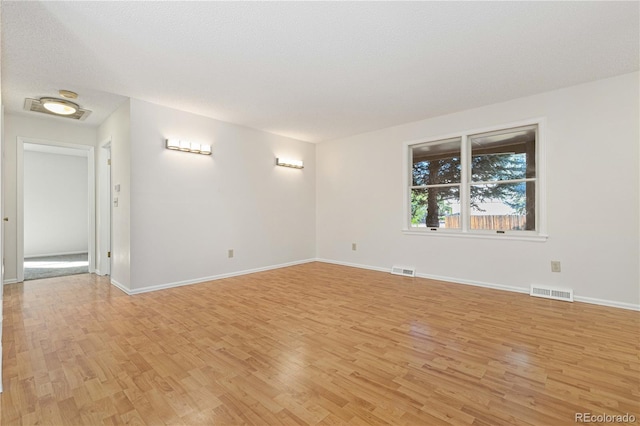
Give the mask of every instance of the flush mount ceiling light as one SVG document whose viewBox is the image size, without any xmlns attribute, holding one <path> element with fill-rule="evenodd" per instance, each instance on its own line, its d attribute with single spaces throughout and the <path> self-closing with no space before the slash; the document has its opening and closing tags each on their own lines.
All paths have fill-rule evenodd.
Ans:
<svg viewBox="0 0 640 426">
<path fill-rule="evenodd" d="M 49 111 L 55 114 L 64 115 L 70 115 L 75 114 L 78 110 L 80 106 L 75 103 L 63 99 L 51 98 L 46 97 L 44 98 L 40 98 L 40 103 L 41 101 L 43 107 Z"/>
<path fill-rule="evenodd" d="M 39 99 L 25 98 L 24 110 L 29 111 L 43 113 L 55 116 L 60 117 L 83 121 L 91 114 L 91 111 L 82 108 L 76 103 L 67 99 L 78 99 L 78 94 L 69 90 L 59 90 L 59 94 L 60 98 L 52 97 L 43 97 Z"/>
</svg>

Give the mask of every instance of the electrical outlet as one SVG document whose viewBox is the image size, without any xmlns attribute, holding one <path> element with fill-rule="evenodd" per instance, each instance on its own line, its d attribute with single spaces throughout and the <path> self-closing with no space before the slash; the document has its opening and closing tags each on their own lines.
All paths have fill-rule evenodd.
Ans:
<svg viewBox="0 0 640 426">
<path fill-rule="evenodd" d="M 357 245 L 356 243 L 352 243 L 352 251 L 356 251 L 357 249 Z"/>
<path fill-rule="evenodd" d="M 234 256 L 234 251 L 233 249 L 229 249 L 228 252 L 228 258 L 233 258 Z"/>
<path fill-rule="evenodd" d="M 559 261 L 551 261 L 551 271 L 554 272 L 561 272 L 561 262 Z"/>
</svg>

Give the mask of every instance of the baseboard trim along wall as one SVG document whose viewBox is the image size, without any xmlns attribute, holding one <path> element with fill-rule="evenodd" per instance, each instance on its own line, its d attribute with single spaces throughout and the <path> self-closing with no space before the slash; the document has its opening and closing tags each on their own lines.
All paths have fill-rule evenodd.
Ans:
<svg viewBox="0 0 640 426">
<path fill-rule="evenodd" d="M 507 291 L 528 294 L 530 289 L 483 282 L 471 280 L 467 280 L 451 277 L 433 275 L 420 273 L 416 273 L 416 277 L 459 284 L 475 286 Z M 599 305 L 636 311 L 640 311 L 640 304 L 636 304 L 585 297 L 574 295 L 574 301 L 579 302 Z M 357 264 L 327 259 L 318 258 L 316 261 L 320 262 L 352 267 L 390 273 L 391 268 L 384 268 L 367 265 Z"/>
<path fill-rule="evenodd" d="M 528 294 L 530 290 L 527 288 L 523 288 L 503 285 L 472 280 L 468 280 L 449 277 L 418 273 L 416 273 L 416 277 L 439 281 L 448 282 L 459 284 L 474 286 L 505 291 Z"/>
<path fill-rule="evenodd" d="M 247 270 L 188 280 L 146 287 L 138 289 L 130 290 L 120 283 L 112 279 L 110 283 L 130 296 L 132 295 L 189 285 L 198 284 L 211 281 L 276 269 L 307 263 L 315 262 L 319 262 L 370 270 L 390 273 L 391 268 L 386 268 L 320 258 L 315 258 Z M 451 277 L 433 275 L 420 273 L 416 273 L 417 278 L 429 279 L 453 283 L 527 294 L 529 293 L 529 289 L 471 280 L 467 280 Z M 574 301 L 629 310 L 640 311 L 640 304 L 635 304 L 601 299 L 574 295 Z M 17 279 L 8 279 L 3 282 L 4 285 L 17 283 Z"/>
<path fill-rule="evenodd" d="M 622 302 L 612 301 L 594 298 L 578 296 L 574 295 L 574 301 L 592 304 L 605 306 L 637 311 L 640 311 L 640 304 L 634 304 Z"/>
<path fill-rule="evenodd" d="M 200 284 L 210 281 L 212 281 L 260 272 L 308 263 L 316 261 L 316 259 L 306 259 L 298 261 L 245 270 L 212 276 L 176 282 L 169 283 L 158 285 L 145 287 L 131 290 L 126 288 L 121 284 L 111 279 L 112 284 L 129 295 L 132 295 L 178 287 L 189 285 Z"/>
<path fill-rule="evenodd" d="M 317 258 L 316 261 L 324 263 L 336 264 L 337 265 L 352 267 L 363 269 L 372 270 L 382 272 L 390 272 L 392 268 L 386 268 L 371 266 L 369 265 L 357 264 L 321 258 Z"/>
<path fill-rule="evenodd" d="M 128 288 L 127 288 L 122 284 L 118 282 L 115 280 L 111 279 L 110 282 L 111 284 L 119 289 L 125 293 L 129 295 L 131 294 Z"/>
</svg>

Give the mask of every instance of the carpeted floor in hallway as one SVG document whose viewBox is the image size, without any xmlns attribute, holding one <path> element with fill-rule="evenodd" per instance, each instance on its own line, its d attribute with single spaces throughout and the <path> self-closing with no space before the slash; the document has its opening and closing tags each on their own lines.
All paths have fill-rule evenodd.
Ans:
<svg viewBox="0 0 640 426">
<path fill-rule="evenodd" d="M 88 273 L 88 253 L 76 254 L 25 258 L 24 263 L 24 280 L 31 280 L 71 275 L 84 273 Z"/>
</svg>

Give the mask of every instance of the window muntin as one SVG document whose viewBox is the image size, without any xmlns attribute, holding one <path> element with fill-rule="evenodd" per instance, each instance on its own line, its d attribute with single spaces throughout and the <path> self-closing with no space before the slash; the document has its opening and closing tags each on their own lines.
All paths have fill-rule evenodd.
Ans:
<svg viewBox="0 0 640 426">
<path fill-rule="evenodd" d="M 535 234 L 539 232 L 538 205 L 538 140 L 539 126 L 535 124 L 468 135 L 431 142 L 409 145 L 411 163 L 410 210 L 410 229 L 438 230 L 468 233 L 503 233 Z"/>
</svg>

